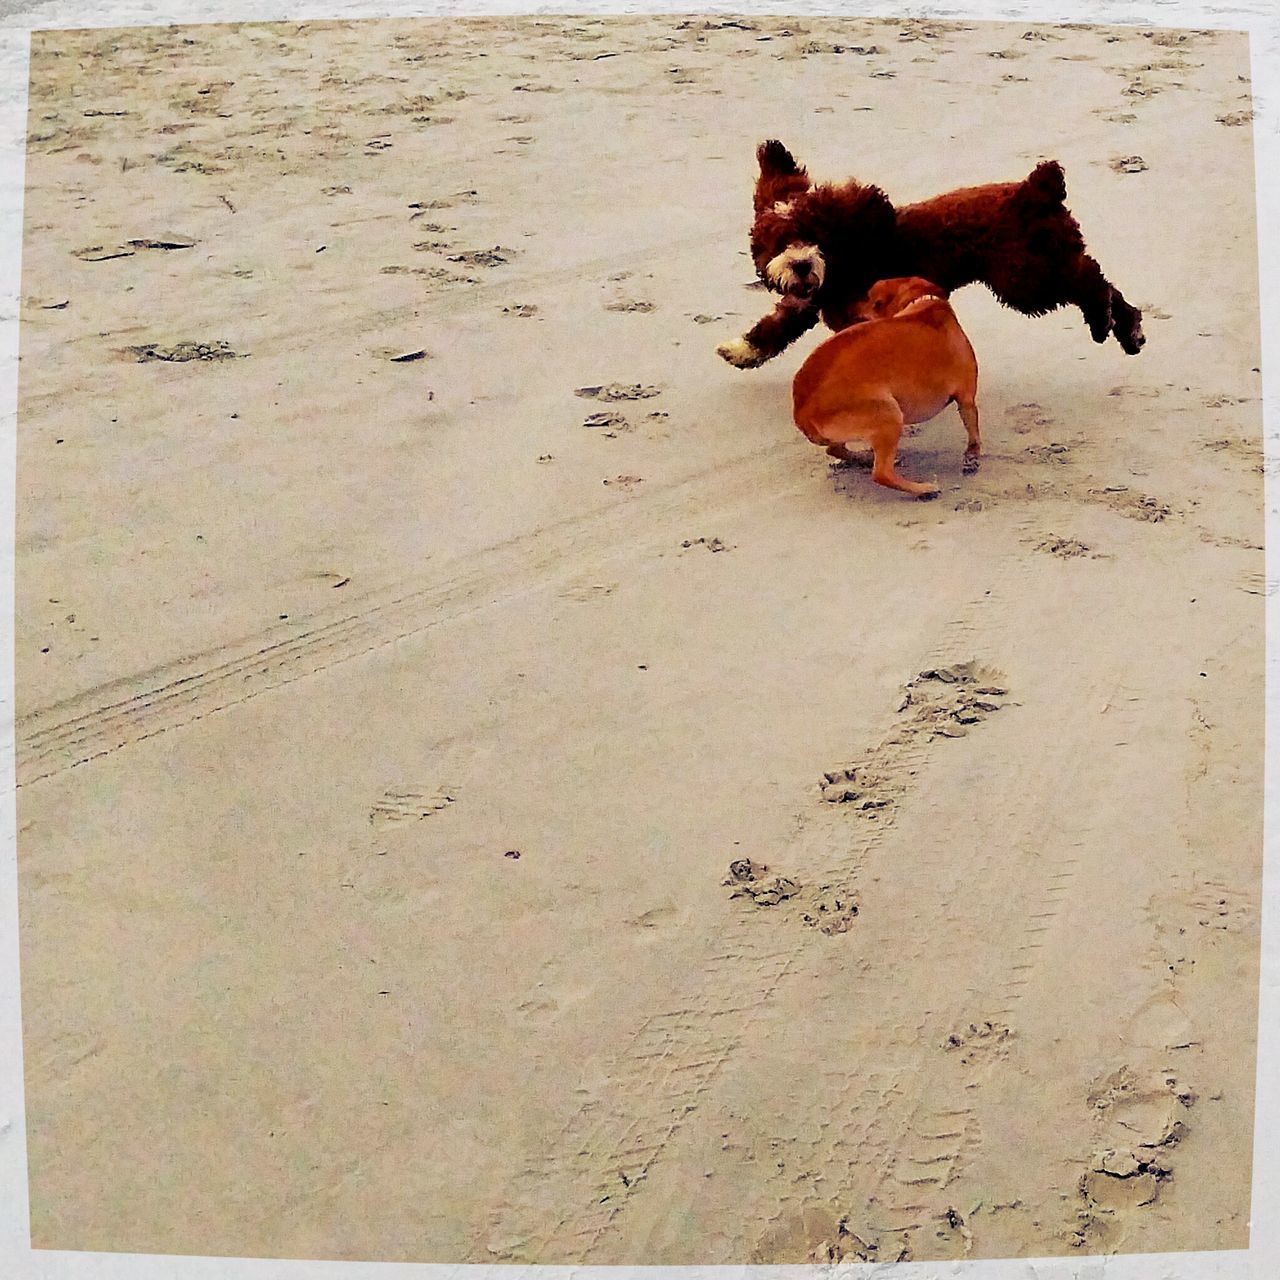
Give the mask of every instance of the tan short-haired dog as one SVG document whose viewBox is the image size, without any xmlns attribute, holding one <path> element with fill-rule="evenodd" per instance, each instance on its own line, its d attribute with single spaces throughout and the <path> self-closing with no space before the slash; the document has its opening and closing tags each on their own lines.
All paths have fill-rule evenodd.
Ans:
<svg viewBox="0 0 1280 1280">
<path fill-rule="evenodd" d="M 905 425 L 927 422 L 954 400 L 968 434 L 963 467 L 965 475 L 977 470 L 981 445 L 976 404 L 977 365 L 973 350 L 942 290 L 922 278 L 906 277 L 876 282 L 857 311 L 861 322 L 834 335 L 811 352 L 792 382 L 794 422 L 805 435 L 837 459 L 852 459 L 846 443 L 855 439 L 869 443 L 874 454 L 872 478 L 880 484 L 920 497 L 937 497 L 938 487 L 909 481 L 895 471 L 896 450 Z"/>
</svg>

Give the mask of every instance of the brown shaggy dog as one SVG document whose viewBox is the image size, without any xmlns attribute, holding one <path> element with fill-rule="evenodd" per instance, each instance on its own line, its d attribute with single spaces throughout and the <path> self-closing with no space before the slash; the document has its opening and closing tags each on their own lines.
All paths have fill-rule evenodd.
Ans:
<svg viewBox="0 0 1280 1280">
<path fill-rule="evenodd" d="M 1024 181 L 964 188 L 898 209 L 878 187 L 853 181 L 815 186 L 782 143 L 772 139 L 760 145 L 750 247 L 759 278 L 782 296 L 776 307 L 740 339 L 719 346 L 719 355 L 738 367 L 753 367 L 773 358 L 820 319 L 835 332 L 857 322 L 856 309 L 872 284 L 881 279 L 911 276 L 932 280 L 948 294 L 970 283 L 984 282 L 1002 304 L 1036 317 L 1066 305 L 1079 306 L 1096 343 L 1113 334 L 1126 353 L 1137 354 L 1144 342 L 1140 312 L 1128 303 L 1087 253 L 1079 226 L 1065 206 L 1065 180 L 1059 163 L 1042 161 Z"/>
</svg>

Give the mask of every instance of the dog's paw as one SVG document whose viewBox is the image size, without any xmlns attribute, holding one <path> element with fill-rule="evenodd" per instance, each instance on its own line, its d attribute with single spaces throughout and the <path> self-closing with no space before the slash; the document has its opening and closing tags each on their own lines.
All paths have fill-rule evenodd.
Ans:
<svg viewBox="0 0 1280 1280">
<path fill-rule="evenodd" d="M 1137 355 L 1145 344 L 1145 338 L 1140 323 L 1135 323 L 1127 334 L 1117 331 L 1116 335 L 1124 352 L 1130 355 Z"/>
<path fill-rule="evenodd" d="M 941 491 L 939 487 L 933 485 L 922 488 L 917 495 L 919 501 L 927 501 L 937 499 L 940 495 Z"/>
<path fill-rule="evenodd" d="M 980 454 L 965 452 L 962 468 L 962 474 L 967 476 L 974 474 L 979 470 L 981 461 Z"/>
<path fill-rule="evenodd" d="M 717 348 L 717 354 L 733 366 L 740 368 L 754 368 L 765 362 L 766 356 L 745 339 L 735 339 L 721 344 Z"/>
<path fill-rule="evenodd" d="M 1126 354 L 1137 355 L 1146 342 L 1142 326 L 1143 312 L 1126 304 L 1113 306 L 1113 316 L 1110 330 Z"/>
</svg>

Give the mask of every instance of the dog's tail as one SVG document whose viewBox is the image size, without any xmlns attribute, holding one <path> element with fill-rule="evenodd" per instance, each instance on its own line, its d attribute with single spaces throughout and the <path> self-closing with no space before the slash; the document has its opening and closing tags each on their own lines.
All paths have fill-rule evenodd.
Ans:
<svg viewBox="0 0 1280 1280">
<path fill-rule="evenodd" d="M 1065 176 L 1061 166 L 1057 161 L 1047 160 L 1038 164 L 1022 184 L 1018 194 L 1024 202 L 1039 207 L 1054 207 L 1062 205 L 1066 198 Z"/>
</svg>

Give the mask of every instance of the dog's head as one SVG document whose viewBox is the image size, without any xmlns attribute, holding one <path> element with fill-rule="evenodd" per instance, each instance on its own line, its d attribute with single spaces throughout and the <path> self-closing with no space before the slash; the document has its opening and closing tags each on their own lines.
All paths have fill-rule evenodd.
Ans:
<svg viewBox="0 0 1280 1280">
<path fill-rule="evenodd" d="M 935 299 L 946 300 L 948 296 L 946 291 L 929 281 L 918 277 L 899 277 L 877 281 L 868 291 L 866 295 L 853 309 L 853 317 L 859 321 L 891 318 L 907 311 L 915 304 Z"/>
<path fill-rule="evenodd" d="M 812 186 L 807 173 L 779 141 L 767 141 L 756 150 L 760 171 L 754 193 L 755 216 L 750 237 L 751 255 L 759 278 L 778 294 L 811 299 L 821 290 L 833 267 L 847 266 L 852 258 L 866 256 L 872 262 L 892 232 L 896 217 L 891 203 L 880 189 L 858 183 Z"/>
</svg>

